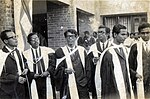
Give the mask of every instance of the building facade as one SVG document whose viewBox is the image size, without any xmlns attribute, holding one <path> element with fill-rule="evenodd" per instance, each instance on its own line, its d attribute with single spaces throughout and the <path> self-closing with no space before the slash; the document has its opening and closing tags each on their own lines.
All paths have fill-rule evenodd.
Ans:
<svg viewBox="0 0 150 99">
<path fill-rule="evenodd" d="M 66 44 L 63 34 L 63 32 L 69 28 L 73 28 L 77 30 L 78 31 L 80 36 L 83 36 L 83 31 L 88 31 L 92 34 L 93 31 L 97 31 L 97 29 L 100 24 L 104 24 L 112 29 L 113 25 L 119 23 L 123 24 L 127 26 L 129 32 L 137 32 L 137 28 L 140 23 L 143 22 L 150 22 L 150 0 L 33 0 L 33 6 L 32 4 L 33 10 L 32 16 L 33 26 L 33 31 L 40 33 L 45 40 L 47 44 L 45 45 L 55 49 Z M 0 13 L 1 11 L 0 20 L 0 31 L 2 31 L 6 29 L 13 29 L 15 28 L 14 21 L 14 0 L 0 0 Z M 2 42 L 0 42 L 0 47 L 2 47 Z"/>
</svg>

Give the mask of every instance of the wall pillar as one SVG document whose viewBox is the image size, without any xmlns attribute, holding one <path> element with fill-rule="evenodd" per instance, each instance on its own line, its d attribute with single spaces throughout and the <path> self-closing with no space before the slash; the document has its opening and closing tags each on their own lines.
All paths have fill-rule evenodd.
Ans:
<svg viewBox="0 0 150 99">
<path fill-rule="evenodd" d="M 4 30 L 9 29 L 13 29 L 14 31 L 14 21 L 13 16 L 14 18 L 13 14 L 14 16 L 13 11 L 14 11 L 13 6 L 13 0 L 0 0 L 0 32 L 2 32 Z M 0 41 L 0 50 L 3 46 L 3 44 L 1 40 Z"/>
</svg>

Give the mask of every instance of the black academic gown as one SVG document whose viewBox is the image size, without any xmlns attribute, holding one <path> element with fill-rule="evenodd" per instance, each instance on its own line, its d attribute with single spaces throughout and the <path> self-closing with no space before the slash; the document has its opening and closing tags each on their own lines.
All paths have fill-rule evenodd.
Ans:
<svg viewBox="0 0 150 99">
<path fill-rule="evenodd" d="M 102 82 L 101 85 L 101 93 L 102 99 L 120 99 L 120 97 L 119 92 L 117 88 L 117 84 L 115 80 L 114 67 L 114 65 L 112 59 L 112 55 L 108 50 L 104 55 L 102 60 L 100 72 Z M 119 52 L 116 48 L 115 50 L 118 56 L 121 66 L 123 72 L 123 76 L 125 84 L 127 96 L 127 99 L 128 99 L 132 98 L 130 96 L 130 88 L 128 76 L 127 71 L 125 58 L 122 58 L 124 57 L 120 54 L 119 53 Z"/>
<path fill-rule="evenodd" d="M 142 48 L 142 60 L 143 64 L 142 62 L 143 66 L 143 77 L 144 89 L 144 93 L 146 98 L 150 98 L 150 71 L 149 73 L 150 69 L 150 63 L 149 58 L 150 60 L 150 52 L 148 53 L 144 50 L 143 46 L 141 46 Z M 136 83 L 137 79 L 136 77 L 137 71 L 136 73 L 138 64 L 137 60 L 138 62 L 137 57 L 138 52 L 137 48 L 137 44 L 133 44 L 135 45 L 132 45 L 129 56 L 129 64 L 131 77 L 132 85 L 134 90 L 135 98 L 137 94 L 137 88 Z"/>
<path fill-rule="evenodd" d="M 67 68 L 66 60 L 64 59 L 58 66 L 55 72 L 56 88 L 59 92 L 60 90 L 60 95 L 61 99 L 64 95 L 67 95 L 67 99 L 70 99 L 70 95 L 68 85 L 68 79 L 69 75 L 65 73 L 65 69 Z M 80 62 L 80 65 L 77 66 L 83 70 L 83 74 L 80 75 L 82 76 L 77 76 L 77 73 L 79 73 L 78 68 L 74 68 L 75 72 L 75 77 L 77 86 L 78 92 L 80 99 L 90 99 L 89 98 L 87 87 L 87 84 L 88 74 L 90 71 L 88 67 L 82 68 L 83 66 L 81 64 Z M 62 52 L 62 48 L 60 48 L 56 50 L 55 55 L 56 59 L 59 59 L 65 56 L 63 50 Z M 83 91 L 82 90 L 87 92 L 82 94 L 80 92 L 81 91 Z M 75 53 L 79 54 L 78 51 L 78 49 Z M 84 95 L 83 97 L 88 97 L 86 98 L 82 98 L 82 96 L 83 95 Z M 86 55 L 86 52 L 82 53 Z M 78 54 L 77 56 L 79 56 Z"/>
<path fill-rule="evenodd" d="M 34 76 L 36 73 L 37 68 L 38 70 L 40 69 L 35 66 L 37 65 L 34 65 L 31 61 L 30 63 L 31 59 L 33 61 L 34 58 L 35 60 L 36 55 L 33 54 L 33 50 L 31 48 L 25 51 L 24 54 L 28 61 L 29 66 L 31 66 L 30 68 L 30 70 L 33 65 L 33 70 L 31 70 L 32 75 L 30 77 L 32 82 L 33 78 L 34 79 L 36 83 L 38 95 L 39 99 L 46 99 L 47 97 L 47 85 L 48 87 L 46 80 L 50 80 L 51 82 L 53 94 L 53 99 L 57 98 L 56 97 L 55 86 L 54 76 L 55 66 L 55 58 L 54 51 L 50 48 L 40 46 L 39 49 L 39 56 L 43 56 L 43 60 L 42 58 L 39 62 L 42 64 L 40 64 L 44 73 L 44 71 L 48 71 L 50 75 L 50 78 L 52 79 L 47 79 L 47 77 L 42 77 L 34 78 Z M 39 73 L 41 72 L 39 71 L 37 72 L 40 74 L 43 72 Z"/>
<path fill-rule="evenodd" d="M 10 53 L 6 59 L 5 63 L 5 67 L 3 68 L 2 73 L 0 79 L 0 88 L 6 96 L 2 97 L 0 96 L 1 98 L 16 99 L 30 99 L 29 96 L 28 83 L 26 82 L 23 84 L 18 83 L 18 80 L 19 76 L 21 76 L 25 78 L 26 78 L 25 76 L 21 75 L 18 75 L 18 70 L 16 61 L 12 55 Z M 19 60 L 21 71 L 23 71 L 23 65 L 24 64 L 25 68 L 29 69 L 28 68 L 28 67 L 26 63 L 26 60 L 23 56 L 23 59 L 24 63 L 22 64 L 21 59 L 21 57 L 19 53 L 17 53 Z M 8 50 L 4 45 L 4 48 L 2 50 L 7 53 L 9 52 Z M 29 76 L 29 73 L 28 74 Z"/>
<path fill-rule="evenodd" d="M 93 99 L 97 99 L 96 91 L 95 84 L 95 74 L 96 64 L 94 64 L 93 59 L 94 58 L 93 51 L 92 51 L 88 54 L 87 58 L 88 56 L 87 60 L 88 58 L 87 65 L 89 65 L 89 66 L 91 69 L 90 68 L 91 72 L 91 77 L 90 75 L 91 78 L 89 80 L 89 85 L 88 83 L 89 87 L 88 85 L 89 89 L 89 91 L 93 93 L 92 94 Z M 98 55 L 99 58 L 101 54 L 99 54 L 103 52 L 105 50 L 101 49 L 103 48 L 100 44 L 100 42 L 96 42 L 95 44 L 96 44 L 97 49 L 100 53 L 99 52 Z M 108 47 L 110 42 L 107 42 L 105 49 Z M 94 47 L 96 46 L 91 46 L 91 48 Z"/>
</svg>

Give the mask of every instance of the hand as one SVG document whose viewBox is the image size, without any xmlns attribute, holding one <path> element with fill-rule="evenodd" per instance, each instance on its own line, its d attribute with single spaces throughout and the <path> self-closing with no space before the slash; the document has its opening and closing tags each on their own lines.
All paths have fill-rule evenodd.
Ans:
<svg viewBox="0 0 150 99">
<path fill-rule="evenodd" d="M 46 71 L 44 72 L 39 76 L 44 77 L 46 77 L 50 74 L 48 73 L 50 72 Z"/>
<path fill-rule="evenodd" d="M 99 57 L 94 57 L 93 59 L 93 63 L 96 64 L 97 64 L 97 63 L 99 59 Z"/>
<path fill-rule="evenodd" d="M 66 73 L 71 74 L 75 72 L 73 69 L 69 68 L 65 69 L 65 71 Z"/>
<path fill-rule="evenodd" d="M 28 69 L 24 69 L 21 75 L 26 75 L 28 73 Z"/>
<path fill-rule="evenodd" d="M 39 78 L 41 76 L 38 74 L 34 74 L 34 78 Z"/>
<path fill-rule="evenodd" d="M 138 81 L 142 81 L 142 76 L 137 73 L 136 76 L 136 77 Z"/>
<path fill-rule="evenodd" d="M 26 82 L 26 78 L 19 76 L 18 81 L 19 83 L 24 84 L 22 83 Z"/>
</svg>

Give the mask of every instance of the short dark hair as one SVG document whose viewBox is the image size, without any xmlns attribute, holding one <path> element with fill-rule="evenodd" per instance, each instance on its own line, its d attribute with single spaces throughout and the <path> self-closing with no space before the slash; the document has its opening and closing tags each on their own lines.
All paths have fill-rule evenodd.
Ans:
<svg viewBox="0 0 150 99">
<path fill-rule="evenodd" d="M 94 30 L 93 34 L 97 34 L 96 30 L 95 32 Z"/>
<path fill-rule="evenodd" d="M 4 40 L 8 38 L 7 35 L 8 32 L 15 32 L 12 30 L 5 30 L 1 32 L 0 37 L 3 42 L 4 42 Z"/>
<path fill-rule="evenodd" d="M 74 29 L 68 29 L 68 30 L 64 32 L 65 39 L 67 37 L 67 33 L 70 32 L 71 34 L 75 34 L 75 37 L 79 36 L 78 35 L 77 31 Z"/>
<path fill-rule="evenodd" d="M 107 29 L 106 28 L 106 26 L 102 25 L 101 24 L 98 28 L 98 29 L 103 28 Z"/>
<path fill-rule="evenodd" d="M 106 27 L 106 33 L 110 34 L 110 28 L 108 27 Z"/>
<path fill-rule="evenodd" d="M 84 31 L 84 34 L 90 34 L 89 31 Z"/>
<path fill-rule="evenodd" d="M 140 24 L 138 28 L 139 33 L 140 33 L 142 29 L 149 27 L 150 29 L 150 24 L 146 22 L 145 22 L 141 24 Z"/>
<path fill-rule="evenodd" d="M 34 35 L 38 35 L 37 32 L 33 32 L 29 33 L 29 35 L 27 36 L 27 40 L 29 44 L 30 43 L 31 37 Z"/>
<path fill-rule="evenodd" d="M 112 32 L 113 38 L 114 36 L 114 34 L 119 34 L 121 29 L 127 29 L 126 26 L 119 24 L 115 24 L 117 25 L 114 25 Z"/>
</svg>

